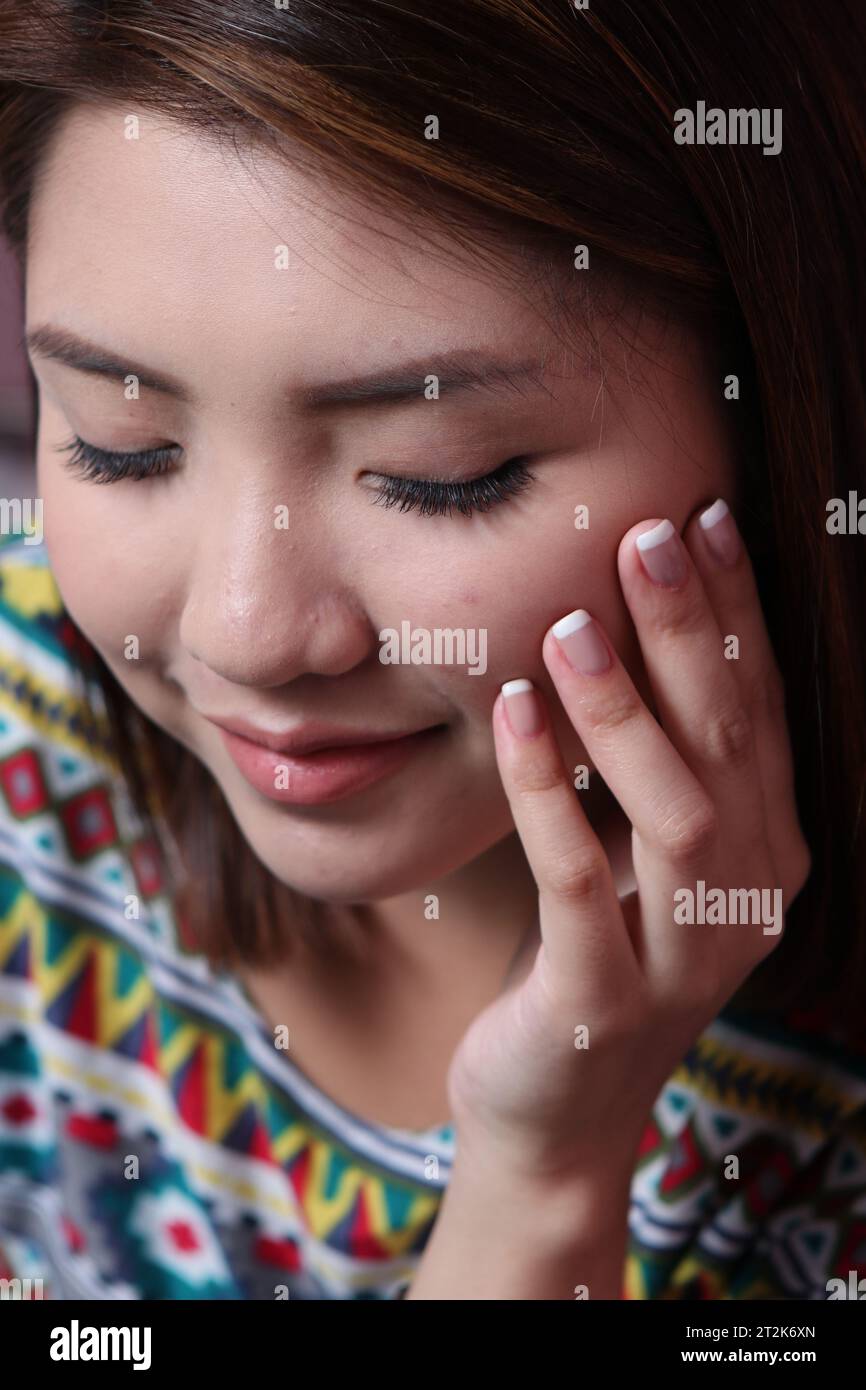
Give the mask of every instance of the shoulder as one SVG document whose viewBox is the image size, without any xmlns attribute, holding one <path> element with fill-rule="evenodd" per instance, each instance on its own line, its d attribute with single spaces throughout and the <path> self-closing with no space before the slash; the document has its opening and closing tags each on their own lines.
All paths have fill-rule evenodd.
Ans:
<svg viewBox="0 0 866 1390">
<path fill-rule="evenodd" d="M 4 669 L 8 670 L 15 659 L 63 685 L 76 684 L 85 676 L 95 657 L 93 649 L 68 617 L 44 545 L 31 545 L 22 537 L 0 538 L 0 653 L 4 658 Z M 3 688 L 14 691 L 7 680 Z"/>
<path fill-rule="evenodd" d="M 44 544 L 30 545 L 26 537 L 0 537 L 0 618 L 3 622 L 3 646 L 20 648 L 27 643 L 36 643 L 60 655 L 65 651 L 62 639 L 63 602 L 49 565 Z"/>
<path fill-rule="evenodd" d="M 77 749 L 81 754 L 113 767 L 108 726 L 94 673 L 95 653 L 66 612 L 43 545 L 33 546 L 18 537 L 0 542 L 0 750 L 26 734 L 32 742 L 47 745 L 58 741 Z"/>
<path fill-rule="evenodd" d="M 132 949 L 155 928 L 144 921 L 146 906 L 165 918 L 169 910 L 160 849 L 131 798 L 116 757 L 97 655 L 67 614 L 43 546 L 30 546 L 21 538 L 0 543 L 0 977 L 4 972 L 3 937 L 7 948 L 29 919 L 44 921 L 47 912 L 73 917 L 79 934 L 97 925 L 115 937 L 119 921 L 126 949 Z M 131 895 L 141 909 L 140 917 L 125 917 Z"/>
</svg>

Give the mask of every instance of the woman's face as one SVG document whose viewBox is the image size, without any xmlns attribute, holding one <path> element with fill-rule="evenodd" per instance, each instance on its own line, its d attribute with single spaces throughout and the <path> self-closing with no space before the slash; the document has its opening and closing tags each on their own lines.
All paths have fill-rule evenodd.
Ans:
<svg viewBox="0 0 866 1390">
<path fill-rule="evenodd" d="M 222 788 L 246 840 L 274 874 L 306 895 L 335 902 L 373 900 L 432 883 L 474 859 L 514 829 L 494 758 L 490 711 L 503 681 L 527 676 L 546 692 L 567 769 L 587 761 L 542 665 L 541 638 L 554 621 L 579 606 L 597 614 L 642 689 L 647 689 L 616 571 L 617 544 L 634 522 L 668 516 L 681 529 L 695 508 L 734 490 L 721 377 L 711 370 L 705 343 L 633 306 L 603 329 L 595 351 L 570 354 L 557 335 L 516 245 L 501 242 L 506 265 L 526 271 L 523 284 L 481 273 L 464 259 L 440 259 L 405 229 L 271 154 L 242 155 L 179 126 L 144 117 L 134 140 L 122 108 L 74 109 L 61 128 L 32 208 L 27 281 L 27 330 L 53 326 L 98 346 L 87 371 L 30 348 L 40 387 L 39 484 L 50 561 L 68 610 L 141 710 L 201 759 Z M 377 780 L 342 790 L 277 753 L 265 754 L 224 736 L 216 722 L 237 721 L 279 735 L 315 720 L 356 732 L 400 733 L 439 726 Z M 433 515 L 377 504 L 383 476 L 464 482 L 486 474 L 523 455 L 535 479 L 484 511 Z M 87 479 L 60 449 L 75 436 L 102 451 L 133 452 L 171 446 L 163 474 L 102 484 Z M 513 381 L 448 386 L 457 351 L 514 367 Z M 340 382 L 388 374 L 409 378 L 403 395 L 326 400 Z M 428 660 L 386 663 L 385 630 L 429 633 Z M 593 270 L 575 269 L 564 237 L 563 271 L 593 295 Z M 437 652 L 437 629 L 467 643 Z M 119 375 L 97 371 L 94 356 L 120 363 Z M 302 800 L 311 785 L 331 787 L 324 799 Z M 526 362 L 542 364 L 540 377 L 519 374 Z"/>
</svg>

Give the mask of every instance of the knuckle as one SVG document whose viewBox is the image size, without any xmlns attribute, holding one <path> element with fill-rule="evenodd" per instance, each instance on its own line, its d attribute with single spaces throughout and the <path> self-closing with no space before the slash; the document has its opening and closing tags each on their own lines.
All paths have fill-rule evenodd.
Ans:
<svg viewBox="0 0 866 1390">
<path fill-rule="evenodd" d="M 594 731 L 602 737 L 615 736 L 625 726 L 639 718 L 642 707 L 641 700 L 633 689 L 624 689 L 608 699 L 596 710 L 591 713 L 590 720 Z"/>
<path fill-rule="evenodd" d="M 717 713 L 707 721 L 704 736 L 704 756 L 712 764 L 726 768 L 741 769 L 751 761 L 753 750 L 753 732 L 751 720 L 745 708 L 739 704 Z"/>
<path fill-rule="evenodd" d="M 708 800 L 702 800 L 685 809 L 671 815 L 662 823 L 657 832 L 658 842 L 663 854 L 672 864 L 686 866 L 709 855 L 716 845 L 718 834 L 718 818 L 714 805 Z"/>
<path fill-rule="evenodd" d="M 569 853 L 562 854 L 553 860 L 545 876 L 545 885 L 554 897 L 571 901 L 589 902 L 596 903 L 601 901 L 608 891 L 609 868 L 603 855 L 581 847 Z"/>
<path fill-rule="evenodd" d="M 563 785 L 563 769 L 554 760 L 546 757 L 523 760 L 514 772 L 514 783 L 518 793 L 528 799 L 556 790 Z"/>
<path fill-rule="evenodd" d="M 655 617 L 655 626 L 660 633 L 677 637 L 691 637 L 705 630 L 707 625 L 707 609 L 701 595 L 695 587 L 688 585 L 686 590 L 678 594 L 674 602 L 663 605 L 663 610 Z"/>
</svg>

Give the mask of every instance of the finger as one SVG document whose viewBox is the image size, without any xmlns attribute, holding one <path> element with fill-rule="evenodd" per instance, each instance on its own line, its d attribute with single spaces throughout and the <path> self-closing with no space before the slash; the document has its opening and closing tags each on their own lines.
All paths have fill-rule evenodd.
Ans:
<svg viewBox="0 0 866 1390">
<path fill-rule="evenodd" d="M 709 796 L 644 703 L 597 620 L 584 610 L 577 610 L 553 625 L 542 642 L 543 657 L 564 707 L 595 766 L 635 830 L 633 849 L 643 909 L 643 935 L 637 946 L 645 971 L 653 970 L 659 979 L 683 980 L 698 961 L 707 965 L 715 958 L 716 944 L 712 930 L 692 935 L 684 946 L 682 928 L 673 921 L 674 892 L 698 875 L 705 877 L 717 851 L 718 823 L 716 810 Z M 662 911 L 648 909 L 647 903 L 664 904 Z"/>
<path fill-rule="evenodd" d="M 722 835 L 734 847 L 766 844 L 765 812 L 758 769 L 754 734 L 731 663 L 725 659 L 723 638 L 701 579 L 671 521 L 643 521 L 628 532 L 619 546 L 618 563 L 622 591 L 633 619 L 659 716 L 668 737 L 709 795 L 718 810 Z"/>
<path fill-rule="evenodd" d="M 566 990 L 578 990 L 582 997 L 617 999 L 631 976 L 637 979 L 637 964 L 621 911 L 610 865 L 603 848 L 586 818 L 567 773 L 549 721 L 543 695 L 526 679 L 506 681 L 493 706 L 493 726 L 497 760 L 501 779 L 526 856 L 539 889 L 541 937 L 551 978 Z"/>
<path fill-rule="evenodd" d="M 736 636 L 739 654 L 729 664 L 737 680 L 742 702 L 754 730 L 758 766 L 767 818 L 767 830 L 773 860 L 784 872 L 786 892 L 797 893 L 809 874 L 809 855 L 797 812 L 793 762 L 786 716 L 783 682 L 764 618 L 752 566 L 733 516 L 722 498 L 690 521 L 684 538 L 708 597 L 724 641 Z"/>
</svg>

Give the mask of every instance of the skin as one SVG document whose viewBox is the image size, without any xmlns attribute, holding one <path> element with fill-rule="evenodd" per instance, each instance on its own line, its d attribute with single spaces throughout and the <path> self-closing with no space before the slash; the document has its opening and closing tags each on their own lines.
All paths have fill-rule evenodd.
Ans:
<svg viewBox="0 0 866 1390">
<path fill-rule="evenodd" d="M 663 806 L 659 787 L 676 783 L 674 762 L 613 753 L 585 729 L 551 659 L 549 627 L 577 607 L 595 616 L 647 709 L 657 702 L 628 589 L 634 534 L 667 516 L 679 531 L 718 495 L 736 503 L 736 464 L 719 375 L 704 337 L 629 300 L 585 352 L 565 354 L 534 285 L 481 276 L 455 247 L 446 264 L 403 228 L 270 154 L 244 160 L 180 126 L 146 117 L 138 142 L 122 139 L 124 111 L 108 106 L 74 109 L 61 126 L 33 203 L 27 273 L 27 329 L 50 322 L 185 384 L 190 404 L 147 390 L 129 402 L 121 385 L 31 353 L 40 391 L 38 469 L 50 561 L 68 610 L 142 710 L 199 757 L 214 775 L 253 851 L 280 880 L 366 924 L 364 953 L 349 963 L 308 961 L 285 972 L 245 972 L 244 980 L 273 1018 L 291 1018 L 307 1070 L 350 1108 L 387 1123 L 424 1126 L 457 1111 L 488 1116 L 472 1147 L 485 1157 L 493 1135 L 523 1161 L 521 1111 L 548 1060 L 549 1036 L 539 1021 L 532 1054 L 514 1058 L 513 1092 L 491 1060 L 515 1018 L 479 1013 L 534 981 L 545 920 L 543 890 L 583 816 L 567 770 L 598 764 L 583 802 L 612 875 L 604 908 L 614 921 L 616 894 L 634 890 L 627 817 L 611 811 L 606 780 L 627 809 Z M 444 739 L 384 782 L 328 806 L 299 807 L 266 801 L 244 781 L 203 713 L 278 725 L 319 717 L 339 724 L 407 729 L 445 721 Z M 541 846 L 520 822 L 518 781 L 492 711 L 502 682 L 526 676 L 544 695 L 562 792 Z M 375 475 L 470 479 L 528 453 L 536 481 L 488 513 L 431 517 L 373 505 Z M 423 400 L 423 378 L 447 350 L 471 346 L 548 360 L 543 386 Z M 474 677 L 461 667 L 382 665 L 377 634 L 408 619 L 415 627 L 488 629 L 487 672 Z M 307 411 L 299 393 L 345 376 L 420 358 L 419 399 L 406 406 Z M 99 486 L 71 473 L 59 448 L 75 433 L 100 448 L 126 451 L 177 443 L 183 455 L 168 476 Z M 584 1148 L 551 1117 L 575 1098 L 560 1076 L 541 1121 L 552 1142 L 531 1158 L 558 1170 Z M 522 269 L 520 249 L 504 235 L 496 246 L 510 270 Z M 624 955 L 598 986 L 615 993 L 626 979 Z M 555 931 L 566 937 L 576 908 L 569 895 Z M 274 529 L 273 508 L 290 507 L 289 530 Z M 424 918 L 426 895 L 439 895 L 439 921 Z M 275 270 L 275 245 L 289 246 L 289 269 Z M 123 659 L 127 635 L 139 637 L 139 660 Z M 484 1034 L 454 1053 L 473 1019 Z M 576 505 L 589 507 L 589 529 L 574 529 Z M 797 819 L 786 803 L 779 816 L 790 839 Z M 503 975 L 523 942 L 507 993 L 500 997 Z M 652 871 L 653 892 L 669 892 L 670 880 Z M 575 1004 L 557 996 L 558 1026 Z M 656 1084 L 658 1053 L 640 1095 Z M 718 651 L 722 679 L 737 679 Z M 616 1151 L 631 1151 L 630 1129 Z"/>
<path fill-rule="evenodd" d="M 518 830 L 539 884 L 541 943 L 527 978 L 498 997 L 472 1024 L 455 1055 L 449 1078 L 460 1146 L 454 1172 L 409 1298 L 564 1298 L 572 1295 L 619 1299 L 634 1157 L 655 1098 L 679 1058 L 782 936 L 755 918 L 682 922 L 670 908 L 680 890 L 699 881 L 723 889 L 756 888 L 779 894 L 785 912 L 810 874 L 810 856 L 797 819 L 782 683 L 764 624 L 749 558 L 730 525 L 721 557 L 696 518 L 686 529 L 685 545 L 673 535 L 682 570 L 676 581 L 654 582 L 634 543 L 647 526 L 632 527 L 618 550 L 619 576 L 653 686 L 660 727 L 596 623 L 609 658 L 606 670 L 575 669 L 553 631 L 544 634 L 543 657 L 562 703 L 632 824 L 637 893 L 620 898 L 601 840 L 568 790 L 542 694 L 535 694 L 541 727 L 524 738 L 511 724 L 505 698 L 497 697 L 493 719 L 497 756 Z M 723 633 L 741 639 L 738 662 L 723 659 Z M 638 795 L 640 768 L 655 795 Z M 516 1227 L 500 1219 L 504 1209 L 520 1213 Z"/>
</svg>

